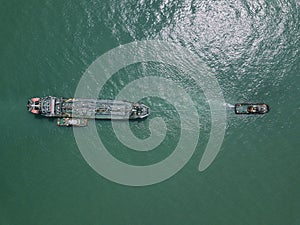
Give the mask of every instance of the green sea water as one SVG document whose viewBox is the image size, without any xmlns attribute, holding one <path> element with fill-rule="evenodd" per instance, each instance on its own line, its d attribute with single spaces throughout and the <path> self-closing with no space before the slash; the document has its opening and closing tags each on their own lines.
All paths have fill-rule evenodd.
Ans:
<svg viewBox="0 0 300 225">
<path fill-rule="evenodd" d="M 125 0 L 117 1 L 60 1 L 56 0 L 38 1 L 34 0 L 22 1 L 1 1 L 0 14 L 0 130 L 0 225 L 19 225 L 52 224 L 75 225 L 98 224 L 116 225 L 153 224 L 171 225 L 194 224 L 223 225 L 244 224 L 267 225 L 300 224 L 300 138 L 300 40 L 300 4 L 298 0 L 189 1 Z M 183 88 L 193 101 L 199 114 L 200 130 L 198 143 L 191 159 L 178 173 L 165 181 L 148 186 L 135 187 L 118 184 L 97 174 L 84 159 L 76 143 L 72 128 L 57 127 L 54 119 L 43 118 L 27 113 L 26 105 L 28 98 L 47 95 L 72 97 L 81 78 L 87 69 L 98 57 L 115 48 L 133 42 L 148 40 L 166 41 L 187 48 L 201 59 L 217 79 L 227 103 L 246 102 L 265 102 L 270 105 L 271 111 L 263 116 L 237 116 L 231 110 L 227 110 L 226 134 L 219 153 L 211 165 L 203 172 L 198 172 L 198 166 L 209 138 L 211 123 L 209 104 L 203 92 L 189 75 L 172 66 L 154 62 L 146 62 L 133 64 L 116 72 L 99 93 L 99 97 L 112 99 L 129 83 L 141 77 L 153 76 L 170 79 Z M 150 152 L 137 152 L 124 146 L 115 135 L 110 121 L 95 121 L 96 127 L 103 143 L 112 155 L 119 160 L 132 165 L 148 165 L 159 162 L 170 155 L 178 142 L 180 134 L 180 117 L 174 106 L 164 99 L 149 96 L 143 100 L 153 111 L 147 120 L 129 122 L 130 128 L 137 137 L 142 139 L 150 136 L 149 121 L 156 117 L 162 118 L 167 126 L 167 134 L 160 146 Z M 151 83 L 144 86 L 151 89 Z"/>
</svg>

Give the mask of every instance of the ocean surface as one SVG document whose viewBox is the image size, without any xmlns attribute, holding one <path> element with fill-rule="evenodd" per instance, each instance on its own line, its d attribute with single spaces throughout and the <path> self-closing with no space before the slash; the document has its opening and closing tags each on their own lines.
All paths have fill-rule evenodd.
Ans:
<svg viewBox="0 0 300 225">
<path fill-rule="evenodd" d="M 0 225 L 50 225 L 55 224 L 72 225 L 103 224 L 110 225 L 161 224 L 180 225 L 185 224 L 234 225 L 244 224 L 267 225 L 300 224 L 300 68 L 300 0 L 240 0 L 236 1 L 152 0 L 109 0 L 39 1 L 35 0 L 19 1 L 1 1 L 0 14 L 0 131 Z M 97 173 L 84 158 L 76 142 L 72 128 L 57 127 L 55 119 L 42 118 L 27 112 L 26 106 L 28 98 L 47 95 L 73 97 L 79 81 L 93 62 L 106 53 L 127 44 L 153 40 L 168 42 L 186 49 L 202 60 L 210 75 L 202 74 L 192 77 L 176 66 L 154 61 L 137 62 L 120 69 L 110 77 L 99 93 L 99 98 L 114 99 L 125 86 L 138 79 L 150 77 L 163 78 L 173 82 L 186 92 L 193 103 L 199 117 L 199 138 L 192 157 L 178 173 L 168 179 L 149 185 L 134 186 L 121 184 Z M 166 126 L 166 135 L 160 145 L 150 151 L 135 151 L 126 146 L 116 137 L 111 121 L 94 121 L 95 126 L 104 146 L 114 158 L 127 164 L 138 166 L 152 165 L 170 156 L 179 142 L 181 131 L 180 114 L 167 98 L 147 96 L 139 99 L 151 107 L 152 113 L 148 119 L 140 121 L 130 121 L 128 129 L 138 138 L 143 140 L 152 135 L 149 128 L 153 119 L 160 118 Z M 233 104 L 240 102 L 264 102 L 270 105 L 270 112 L 262 116 L 237 116 L 229 106 L 226 110 L 226 131 L 220 150 L 212 164 L 206 170 L 199 172 L 198 167 L 210 137 L 212 114 L 208 97 L 196 82 L 205 75 L 208 86 L 213 78 L 217 80 L 226 103 Z M 135 86 L 137 94 L 140 90 L 154 88 L 155 83 L 149 82 Z M 107 63 L 119 63 L 115 59 L 119 57 L 127 58 L 127 55 L 116 55 Z M 174 58 L 181 56 L 170 50 L 167 57 Z M 151 53 L 161 57 L 160 48 Z M 185 63 L 193 65 L 193 57 Z M 160 92 L 169 91 L 162 86 Z"/>
</svg>

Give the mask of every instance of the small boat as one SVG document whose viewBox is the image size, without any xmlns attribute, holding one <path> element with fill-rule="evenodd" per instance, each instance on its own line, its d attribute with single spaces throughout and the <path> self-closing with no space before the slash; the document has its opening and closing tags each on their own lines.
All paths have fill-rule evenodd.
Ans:
<svg viewBox="0 0 300 225">
<path fill-rule="evenodd" d="M 69 126 L 84 127 L 88 125 L 88 119 L 76 118 L 58 118 L 57 121 L 57 125 L 60 126 Z"/>
<path fill-rule="evenodd" d="M 238 114 L 264 114 L 266 113 L 270 110 L 268 105 L 264 103 L 238 103 L 236 104 L 235 105 L 235 113 Z"/>
</svg>

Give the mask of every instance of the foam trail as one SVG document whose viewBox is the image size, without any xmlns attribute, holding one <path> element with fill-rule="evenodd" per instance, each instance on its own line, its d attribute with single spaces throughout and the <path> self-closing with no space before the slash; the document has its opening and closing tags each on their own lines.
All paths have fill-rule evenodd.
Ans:
<svg viewBox="0 0 300 225">
<path fill-rule="evenodd" d="M 223 105 L 231 109 L 232 108 L 236 107 L 235 106 L 229 103 L 226 103 Z"/>
</svg>

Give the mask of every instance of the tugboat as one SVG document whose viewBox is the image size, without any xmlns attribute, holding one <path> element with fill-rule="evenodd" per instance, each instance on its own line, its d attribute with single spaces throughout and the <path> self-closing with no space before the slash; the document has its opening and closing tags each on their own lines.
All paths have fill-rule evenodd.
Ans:
<svg viewBox="0 0 300 225">
<path fill-rule="evenodd" d="M 56 97 L 47 96 L 45 97 L 38 97 L 29 99 L 27 105 L 28 111 L 34 114 L 38 114 L 47 117 L 70 118 L 97 119 L 116 119 L 120 120 L 125 119 L 142 119 L 148 117 L 150 113 L 149 107 L 141 103 L 135 103 L 127 101 L 115 100 L 84 99 Z"/>
<path fill-rule="evenodd" d="M 270 110 L 268 105 L 264 103 L 238 103 L 236 104 L 235 105 L 235 113 L 238 114 L 264 114 L 266 113 Z"/>
</svg>

